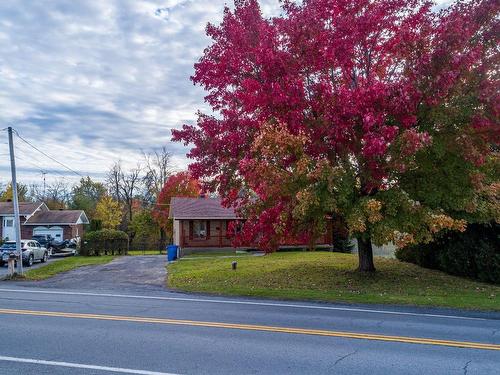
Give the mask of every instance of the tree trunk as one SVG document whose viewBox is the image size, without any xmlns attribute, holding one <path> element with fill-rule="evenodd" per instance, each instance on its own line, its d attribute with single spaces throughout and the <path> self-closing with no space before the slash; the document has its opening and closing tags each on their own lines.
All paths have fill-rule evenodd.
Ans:
<svg viewBox="0 0 500 375">
<path fill-rule="evenodd" d="M 161 248 L 165 247 L 167 243 L 167 239 L 166 232 L 164 228 L 160 228 L 159 230 L 160 236 L 160 246 Z"/>
<path fill-rule="evenodd" d="M 374 272 L 375 268 L 373 260 L 373 252 L 371 240 L 370 238 L 365 238 L 364 236 L 360 236 L 357 240 L 358 240 L 358 252 L 359 262 L 358 271 L 363 272 Z"/>
</svg>

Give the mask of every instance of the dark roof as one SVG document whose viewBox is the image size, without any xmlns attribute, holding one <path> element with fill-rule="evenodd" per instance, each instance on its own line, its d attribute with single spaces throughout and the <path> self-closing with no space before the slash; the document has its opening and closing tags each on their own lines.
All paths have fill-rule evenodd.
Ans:
<svg viewBox="0 0 500 375">
<path fill-rule="evenodd" d="M 88 223 L 88 219 L 82 210 L 50 210 L 52 211 L 38 212 L 32 216 L 24 223 L 25 225 L 46 224 L 77 224 L 78 220 L 82 214 L 84 215 L 82 219 L 84 223 Z"/>
<path fill-rule="evenodd" d="M 19 209 L 20 215 L 24 215 L 25 216 L 30 215 L 43 203 L 39 202 L 19 202 Z M 14 211 L 13 202 L 0 202 L 0 216 L 10 215 L 14 215 Z"/>
<path fill-rule="evenodd" d="M 193 198 L 175 197 L 171 199 L 169 215 L 170 218 L 181 219 L 234 219 L 238 218 L 233 208 L 226 208 L 222 206 L 220 198 Z"/>
</svg>

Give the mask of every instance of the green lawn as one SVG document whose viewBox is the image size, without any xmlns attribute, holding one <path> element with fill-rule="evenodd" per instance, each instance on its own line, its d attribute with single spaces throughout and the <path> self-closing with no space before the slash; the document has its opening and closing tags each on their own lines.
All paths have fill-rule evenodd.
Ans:
<svg viewBox="0 0 500 375">
<path fill-rule="evenodd" d="M 223 251 L 217 252 L 213 251 L 215 252 L 200 252 L 194 253 L 187 255 L 181 259 L 187 259 L 203 257 L 212 257 L 210 258 L 225 256 L 236 256 L 234 257 L 247 256 L 251 254 L 244 252 L 240 252 L 236 253 L 235 251 Z"/>
<path fill-rule="evenodd" d="M 129 250 L 127 255 L 133 256 L 150 255 L 166 255 L 165 251 L 160 252 L 159 250 L 131 250 L 130 252 Z"/>
<path fill-rule="evenodd" d="M 201 259 L 174 262 L 168 266 L 168 287 L 181 290 L 219 294 L 306 300 L 332 301 L 439 306 L 471 309 L 500 310 L 500 286 L 491 285 L 448 275 L 439 271 L 430 270 L 396 260 L 377 257 L 375 263 L 378 271 L 373 274 L 361 274 L 356 271 L 357 263 L 357 255 L 323 252 L 290 252 L 286 253 L 276 253 L 260 257 L 233 258 L 239 263 L 236 271 L 231 270 L 231 258 Z"/>
<path fill-rule="evenodd" d="M 103 264 L 111 261 L 117 256 L 104 256 L 94 257 L 72 256 L 61 260 L 57 260 L 39 268 L 35 269 L 31 269 L 25 272 L 25 279 L 30 280 L 42 280 L 53 276 L 59 273 L 69 271 L 76 268 L 84 266 Z"/>
</svg>

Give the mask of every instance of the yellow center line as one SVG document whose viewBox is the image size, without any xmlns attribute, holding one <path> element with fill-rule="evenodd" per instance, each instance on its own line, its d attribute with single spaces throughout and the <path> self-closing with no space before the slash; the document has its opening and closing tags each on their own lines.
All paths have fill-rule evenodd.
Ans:
<svg viewBox="0 0 500 375">
<path fill-rule="evenodd" d="M 146 323 L 194 326 L 245 330 L 309 335 L 358 339 L 430 345 L 490 350 L 500 350 L 500 345 L 476 342 L 467 342 L 414 337 L 397 336 L 339 331 L 311 329 L 245 324 L 185 320 L 162 318 L 110 315 L 45 311 L 7 309 L 0 309 L 0 314 L 22 315 L 56 317 L 83 319 L 89 319 Z"/>
</svg>

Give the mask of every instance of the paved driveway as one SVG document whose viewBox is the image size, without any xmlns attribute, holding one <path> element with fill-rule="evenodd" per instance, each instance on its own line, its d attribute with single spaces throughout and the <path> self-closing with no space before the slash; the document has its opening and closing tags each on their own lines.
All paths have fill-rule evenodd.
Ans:
<svg viewBox="0 0 500 375">
<path fill-rule="evenodd" d="M 59 274 L 49 279 L 36 282 L 36 287 L 75 289 L 119 291 L 152 291 L 165 289 L 166 269 L 165 271 L 166 260 L 166 256 L 124 256 L 116 259 L 109 263 L 102 265 L 81 267 L 68 272 Z"/>
</svg>

